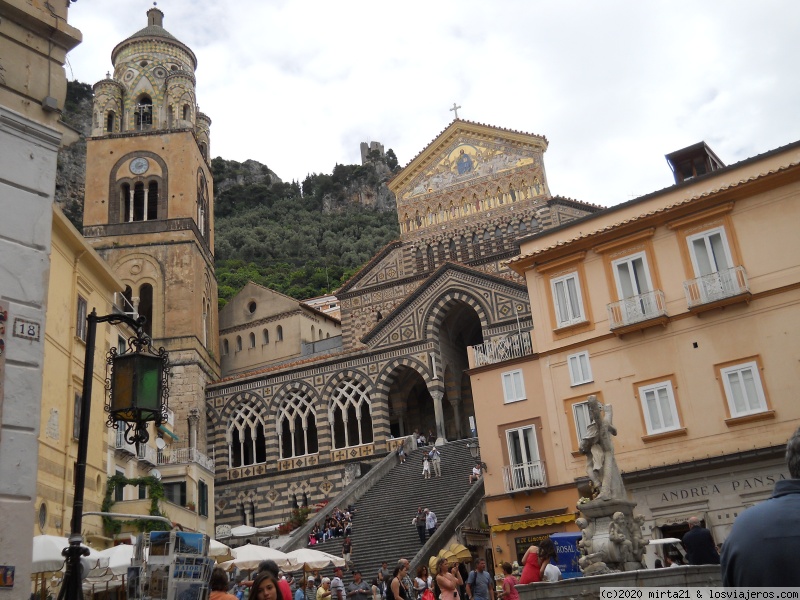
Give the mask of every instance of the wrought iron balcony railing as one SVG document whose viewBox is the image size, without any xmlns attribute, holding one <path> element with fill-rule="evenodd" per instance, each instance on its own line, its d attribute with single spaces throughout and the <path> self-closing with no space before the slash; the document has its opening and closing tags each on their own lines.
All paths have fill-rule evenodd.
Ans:
<svg viewBox="0 0 800 600">
<path fill-rule="evenodd" d="M 211 471 L 214 471 L 214 460 L 210 458 L 195 448 L 178 448 L 174 449 L 166 448 L 158 451 L 158 465 L 170 465 L 196 463 Z"/>
<path fill-rule="evenodd" d="M 749 293 L 749 286 L 746 273 L 743 266 L 738 266 L 722 270 L 684 282 L 684 288 L 688 306 L 690 308 Z"/>
<path fill-rule="evenodd" d="M 480 366 L 492 364 L 532 354 L 532 345 L 530 333 L 526 331 L 516 334 L 511 334 L 504 337 L 487 341 L 479 345 L 473 346 L 475 358 L 476 366 Z"/>
<path fill-rule="evenodd" d="M 627 326 L 659 317 L 666 316 L 666 305 L 664 292 L 660 290 L 654 290 L 640 295 L 632 296 L 607 305 L 611 329 Z"/>
<path fill-rule="evenodd" d="M 533 461 L 531 462 L 503 466 L 503 472 L 504 486 L 507 493 L 511 492 L 541 488 L 546 487 L 547 483 L 544 461 Z"/>
</svg>

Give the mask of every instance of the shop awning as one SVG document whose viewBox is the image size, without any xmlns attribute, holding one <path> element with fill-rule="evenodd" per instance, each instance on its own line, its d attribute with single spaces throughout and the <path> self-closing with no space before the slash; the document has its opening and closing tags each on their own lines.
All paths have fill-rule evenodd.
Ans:
<svg viewBox="0 0 800 600">
<path fill-rule="evenodd" d="M 162 424 L 158 426 L 158 430 L 167 435 L 175 441 L 179 441 L 179 437 L 170 430 L 166 425 Z"/>
<path fill-rule="evenodd" d="M 531 519 L 516 521 L 508 523 L 504 523 L 492 526 L 491 529 L 494 532 L 508 531 L 533 528 L 570 522 L 575 521 L 576 517 L 575 513 L 568 513 L 566 514 L 556 515 Z"/>
</svg>

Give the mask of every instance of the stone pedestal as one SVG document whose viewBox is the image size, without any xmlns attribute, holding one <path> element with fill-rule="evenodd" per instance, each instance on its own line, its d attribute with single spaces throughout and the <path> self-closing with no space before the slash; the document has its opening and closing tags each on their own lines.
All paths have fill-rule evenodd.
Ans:
<svg viewBox="0 0 800 600">
<path fill-rule="evenodd" d="M 587 520 L 587 527 L 583 528 L 584 532 L 584 542 L 590 544 L 587 554 L 581 559 L 584 575 L 600 574 L 616 571 L 625 571 L 642 569 L 643 545 L 637 544 L 635 539 L 637 534 L 633 511 L 637 503 L 631 501 L 611 498 L 613 499 L 597 499 L 577 505 Z"/>
</svg>

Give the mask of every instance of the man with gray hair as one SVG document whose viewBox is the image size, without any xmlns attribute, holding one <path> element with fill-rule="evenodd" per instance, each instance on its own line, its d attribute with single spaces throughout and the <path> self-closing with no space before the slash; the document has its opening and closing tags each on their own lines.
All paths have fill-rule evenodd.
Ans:
<svg viewBox="0 0 800 600">
<path fill-rule="evenodd" d="M 800 570 L 797 566 L 800 553 L 800 428 L 789 439 L 786 450 L 786 460 L 791 479 L 777 481 L 771 497 L 740 514 L 734 523 L 729 536 L 723 545 L 721 563 L 723 586 L 735 587 L 800 587 Z"/>
<path fill-rule="evenodd" d="M 702 527 L 701 521 L 697 516 L 693 516 L 688 519 L 689 531 L 682 537 L 682 543 L 687 553 L 687 560 L 690 565 L 719 564 L 720 560 L 716 546 L 711 533 L 707 528 Z"/>
</svg>

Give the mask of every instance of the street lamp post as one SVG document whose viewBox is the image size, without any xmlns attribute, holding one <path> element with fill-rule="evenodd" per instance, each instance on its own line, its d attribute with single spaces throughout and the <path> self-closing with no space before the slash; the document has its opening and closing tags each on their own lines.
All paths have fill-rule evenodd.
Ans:
<svg viewBox="0 0 800 600">
<path fill-rule="evenodd" d="M 58 599 L 78 600 L 82 597 L 80 558 L 89 554 L 88 548 L 82 546 L 82 524 L 94 365 L 95 343 L 97 323 L 127 324 L 137 333 L 128 340 L 128 352 L 119 355 L 116 348 L 110 349 L 107 359 L 107 375 L 105 383 L 108 399 L 104 409 L 109 413 L 107 426 L 117 428 L 120 421 L 124 422 L 126 440 L 137 445 L 148 441 L 147 422 L 154 421 L 158 427 L 167 417 L 168 379 L 169 368 L 167 351 L 163 348 L 153 350 L 152 341 L 143 331 L 145 317 L 141 316 L 137 319 L 121 314 L 97 316 L 95 309 L 87 316 L 86 344 L 77 460 L 75 470 L 75 486 L 69 546 L 61 552 L 66 559 L 66 571 Z"/>
</svg>

